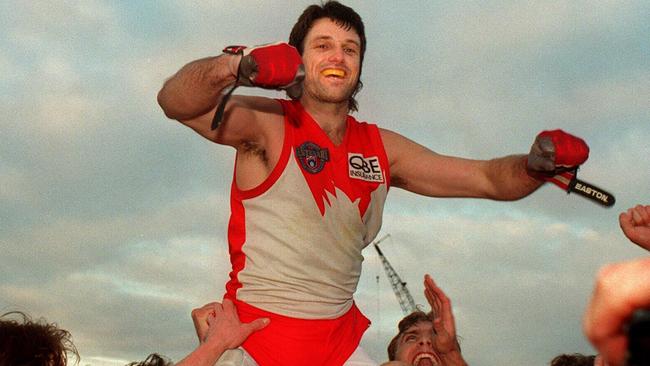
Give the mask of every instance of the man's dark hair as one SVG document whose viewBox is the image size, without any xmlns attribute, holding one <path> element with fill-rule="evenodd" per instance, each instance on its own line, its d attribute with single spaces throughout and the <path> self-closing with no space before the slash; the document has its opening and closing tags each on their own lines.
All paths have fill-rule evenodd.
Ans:
<svg viewBox="0 0 650 366">
<path fill-rule="evenodd" d="M 152 353 L 144 361 L 138 362 L 131 362 L 125 366 L 172 366 L 175 364 L 164 356 L 160 355 L 156 353 Z"/>
<path fill-rule="evenodd" d="M 587 356 L 579 353 L 575 353 L 573 354 L 564 354 L 557 356 L 551 361 L 550 366 L 593 366 L 595 361 L 596 356 L 594 355 Z"/>
<path fill-rule="evenodd" d="M 48 323 L 44 320 L 32 321 L 29 316 L 21 312 L 15 311 L 6 313 L 0 316 L 0 365 L 39 366 L 66 366 L 68 358 L 68 353 L 73 354 L 79 361 L 79 354 L 71 339 L 71 334 L 65 330 L 52 323 Z M 9 319 L 16 315 L 21 319 Z"/>
<path fill-rule="evenodd" d="M 392 339 L 387 348 L 388 356 L 389 361 L 395 361 L 398 343 L 402 335 L 410 328 L 418 323 L 423 322 L 432 322 L 431 314 L 429 312 L 428 314 L 422 311 L 417 310 L 406 316 L 398 323 L 398 334 Z"/>
<path fill-rule="evenodd" d="M 328 1 L 319 5 L 311 5 L 305 9 L 292 29 L 289 40 L 289 44 L 295 47 L 302 56 L 304 49 L 304 39 L 316 20 L 323 18 L 328 18 L 348 30 L 353 28 L 360 38 L 361 44 L 359 74 L 359 79 L 355 88 L 348 102 L 348 110 L 353 111 L 358 111 L 358 104 L 354 97 L 361 89 L 364 86 L 360 79 L 363 61 L 366 48 L 366 40 L 364 24 L 360 16 L 353 9 L 342 4 L 337 1 Z"/>
</svg>

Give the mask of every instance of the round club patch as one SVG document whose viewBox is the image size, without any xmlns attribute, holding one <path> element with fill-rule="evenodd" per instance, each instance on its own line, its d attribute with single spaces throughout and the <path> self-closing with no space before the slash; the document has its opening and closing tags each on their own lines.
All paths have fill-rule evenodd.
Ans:
<svg viewBox="0 0 650 366">
<path fill-rule="evenodd" d="M 322 148 L 314 143 L 309 141 L 307 141 L 296 148 L 296 155 L 303 169 L 311 174 L 315 174 L 321 171 L 324 167 L 326 162 L 329 161 L 329 152 L 327 148 Z"/>
</svg>

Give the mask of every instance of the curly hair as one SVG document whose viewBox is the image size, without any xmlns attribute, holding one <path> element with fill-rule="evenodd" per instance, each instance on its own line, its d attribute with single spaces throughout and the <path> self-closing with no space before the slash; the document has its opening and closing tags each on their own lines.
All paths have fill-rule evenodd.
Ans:
<svg viewBox="0 0 650 366">
<path fill-rule="evenodd" d="M 11 311 L 0 316 L 0 365 L 43 366 L 66 366 L 69 354 L 75 355 L 76 364 L 79 360 L 79 354 L 73 343 L 71 334 L 66 330 L 60 328 L 54 323 L 48 323 L 42 318 L 34 321 L 25 313 L 17 311 Z M 17 315 L 19 319 L 10 319 Z"/>
</svg>

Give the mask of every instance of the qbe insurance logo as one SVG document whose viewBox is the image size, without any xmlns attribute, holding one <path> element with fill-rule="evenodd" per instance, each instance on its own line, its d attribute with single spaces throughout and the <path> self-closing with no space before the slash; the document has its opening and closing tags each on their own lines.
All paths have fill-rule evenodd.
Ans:
<svg viewBox="0 0 650 366">
<path fill-rule="evenodd" d="M 348 163 L 349 177 L 370 182 L 384 183 L 384 178 L 378 157 L 375 156 L 371 157 L 365 157 L 361 154 L 353 153 L 348 153 Z"/>
</svg>

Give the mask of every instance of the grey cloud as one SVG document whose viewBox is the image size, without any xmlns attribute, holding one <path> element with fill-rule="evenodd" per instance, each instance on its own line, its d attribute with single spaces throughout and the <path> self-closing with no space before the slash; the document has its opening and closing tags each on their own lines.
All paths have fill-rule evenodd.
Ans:
<svg viewBox="0 0 650 366">
<path fill-rule="evenodd" d="M 471 363 L 509 364 L 518 361 L 539 364 L 546 363 L 556 354 L 568 352 L 592 352 L 580 333 L 580 319 L 582 310 L 590 292 L 595 271 L 604 262 L 621 260 L 633 257 L 638 251 L 623 240 L 617 232 L 594 232 L 577 228 L 573 225 L 534 216 L 496 220 L 488 214 L 445 214 L 444 208 L 433 215 L 412 216 L 388 215 L 384 230 L 391 233 L 392 240 L 382 244 L 383 251 L 409 286 L 413 295 L 423 304 L 421 276 L 430 272 L 451 298 L 455 308 L 459 333 L 463 338 L 463 349 Z M 364 272 L 366 297 L 359 297 L 360 307 L 373 310 L 376 300 L 371 295 L 373 274 L 382 272 L 375 262 L 369 261 Z M 382 307 L 389 309 L 381 316 L 385 321 L 392 301 L 394 307 L 397 301 L 392 294 L 383 292 Z M 392 323 L 396 323 L 402 314 L 392 312 Z M 391 332 L 384 337 L 384 345 L 390 338 Z M 381 345 L 372 344 L 373 349 L 382 349 Z"/>
<path fill-rule="evenodd" d="M 178 360 L 196 345 L 188 311 L 221 296 L 229 265 L 224 253 L 233 150 L 213 145 L 162 115 L 154 96 L 165 78 L 192 59 L 216 54 L 230 43 L 257 44 L 285 38 L 301 7 L 288 0 L 265 7 L 256 2 L 169 2 L 133 5 L 69 1 L 57 5 L 30 3 L 20 5 L 13 20 L 1 26 L 8 39 L 2 42 L 0 110 L 2 131 L 0 149 L 1 217 L 0 308 L 17 307 L 69 327 L 84 356 L 106 356 L 122 360 L 143 359 L 149 352 L 160 352 Z M 424 199 L 392 188 L 382 232 L 393 235 L 382 247 L 420 304 L 425 304 L 421 286 L 423 272 L 431 273 L 453 300 L 464 351 L 471 364 L 545 364 L 557 353 L 592 351 L 579 332 L 581 312 L 592 285 L 593 276 L 599 265 L 644 254 L 621 235 L 616 219 L 619 212 L 649 196 L 650 176 L 647 169 L 648 69 L 642 58 L 647 33 L 644 3 L 570 3 L 527 4 L 514 2 L 445 4 L 413 1 L 397 5 L 350 2 L 365 18 L 369 41 L 358 117 L 398 131 L 441 153 L 482 159 L 526 151 L 539 130 L 560 127 L 585 138 L 592 148 L 590 160 L 580 170 L 581 177 L 616 193 L 619 203 L 608 211 L 548 184 L 525 200 L 508 203 L 457 199 Z M 368 248 L 357 296 L 359 306 L 374 322 L 362 344 L 381 361 L 401 313 L 374 252 Z"/>
</svg>

